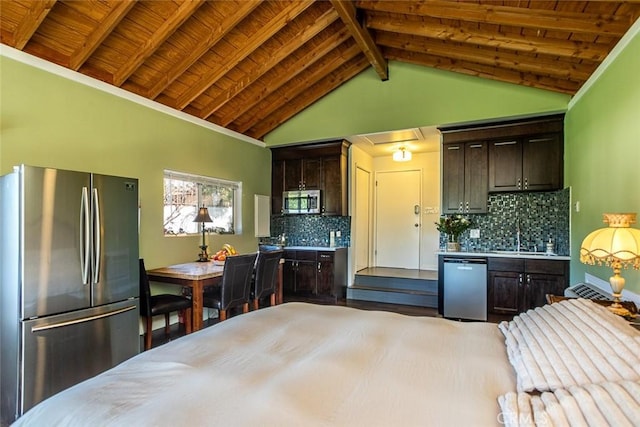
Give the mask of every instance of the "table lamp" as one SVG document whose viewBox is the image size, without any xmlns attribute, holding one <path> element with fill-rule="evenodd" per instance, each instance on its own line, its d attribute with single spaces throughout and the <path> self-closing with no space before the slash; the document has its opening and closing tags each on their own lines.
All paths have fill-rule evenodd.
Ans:
<svg viewBox="0 0 640 427">
<path fill-rule="evenodd" d="M 636 222 L 636 213 L 604 213 L 603 220 L 609 227 L 599 229 L 592 232 L 583 240 L 580 250 L 580 261 L 585 264 L 594 265 L 604 265 L 612 267 L 614 274 L 609 280 L 611 286 L 614 302 L 608 307 L 610 311 L 621 316 L 630 317 L 631 313 L 620 304 L 621 293 L 625 284 L 625 279 L 619 274 L 622 268 L 632 267 L 636 270 L 640 269 L 640 230 L 629 227 Z"/>
<path fill-rule="evenodd" d="M 205 223 L 213 222 L 209 215 L 208 210 L 204 205 L 199 209 L 198 213 L 193 221 L 194 222 L 202 223 L 202 245 L 200 246 L 201 252 L 200 251 L 198 262 L 209 262 L 209 257 L 207 251 L 207 246 L 205 242 Z"/>
</svg>

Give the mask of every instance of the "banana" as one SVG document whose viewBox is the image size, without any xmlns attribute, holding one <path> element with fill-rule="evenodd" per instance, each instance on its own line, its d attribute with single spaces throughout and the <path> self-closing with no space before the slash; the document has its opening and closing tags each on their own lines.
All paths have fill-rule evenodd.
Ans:
<svg viewBox="0 0 640 427">
<path fill-rule="evenodd" d="M 222 248 L 224 250 L 229 254 L 232 255 L 236 255 L 237 253 L 237 252 L 233 246 L 227 243 L 225 243 Z"/>
</svg>

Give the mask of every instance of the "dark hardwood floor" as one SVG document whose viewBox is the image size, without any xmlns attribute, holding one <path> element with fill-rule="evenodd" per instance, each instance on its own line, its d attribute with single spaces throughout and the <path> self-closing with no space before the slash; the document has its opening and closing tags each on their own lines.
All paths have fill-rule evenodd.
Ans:
<svg viewBox="0 0 640 427">
<path fill-rule="evenodd" d="M 365 301 L 347 300 L 342 300 L 337 304 L 358 309 L 367 310 L 389 311 L 411 316 L 418 316 L 439 317 L 436 308 L 431 308 L 392 304 Z M 172 324 L 170 330 L 170 334 L 166 336 L 163 328 L 153 331 L 152 348 L 156 347 L 185 335 L 184 325 L 180 324 Z M 489 316 L 488 322 L 497 323 L 503 320 L 510 320 L 511 316 Z M 204 321 L 204 327 L 208 327 L 219 323 L 215 317 Z M 142 342 L 141 336 L 141 349 L 144 348 Z M 285 298 L 285 302 L 293 301 Z"/>
</svg>

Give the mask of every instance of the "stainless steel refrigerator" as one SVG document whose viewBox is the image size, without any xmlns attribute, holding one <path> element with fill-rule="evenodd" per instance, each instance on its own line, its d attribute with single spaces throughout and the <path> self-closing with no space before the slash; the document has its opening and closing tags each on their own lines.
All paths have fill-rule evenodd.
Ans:
<svg viewBox="0 0 640 427">
<path fill-rule="evenodd" d="M 110 368 L 139 352 L 139 299 L 138 184 L 136 179 L 26 166 L 15 167 L 14 172 L 0 178 L 0 273 L 1 417 L 4 422 L 11 422 L 39 402 L 60 391 Z"/>
</svg>

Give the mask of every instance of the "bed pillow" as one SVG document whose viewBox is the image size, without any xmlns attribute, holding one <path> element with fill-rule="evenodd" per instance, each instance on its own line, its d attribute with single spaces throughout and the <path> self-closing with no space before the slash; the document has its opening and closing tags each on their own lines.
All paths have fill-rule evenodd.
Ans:
<svg viewBox="0 0 640 427">
<path fill-rule="evenodd" d="M 629 380 L 636 381 L 640 380 L 640 333 L 622 318 L 613 314 L 603 307 L 586 299 L 568 299 L 561 302 L 543 306 L 514 317 L 512 321 L 499 323 L 499 328 L 505 336 L 508 357 L 515 370 L 517 379 L 517 391 L 552 391 L 573 386 L 610 381 Z"/>
<path fill-rule="evenodd" d="M 563 389 L 539 394 L 519 393 L 512 392 L 499 396 L 498 400 L 501 410 L 498 421 L 508 427 L 525 426 L 571 426 L 575 425 L 630 426 L 635 426 L 640 418 L 640 383 L 631 381 L 621 381 L 570 387 L 568 390 Z"/>
</svg>

